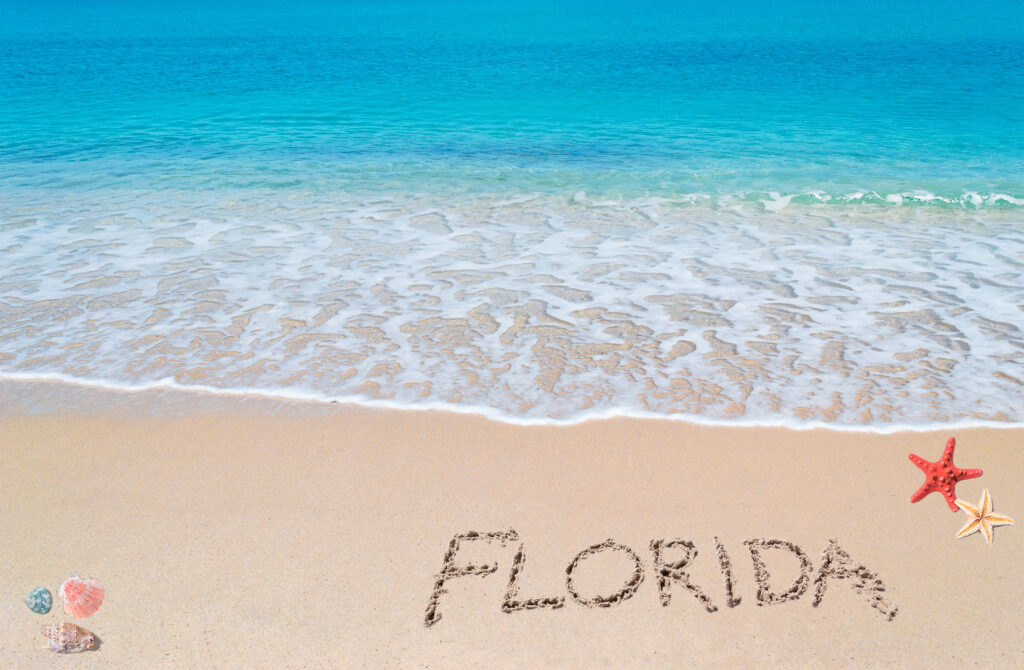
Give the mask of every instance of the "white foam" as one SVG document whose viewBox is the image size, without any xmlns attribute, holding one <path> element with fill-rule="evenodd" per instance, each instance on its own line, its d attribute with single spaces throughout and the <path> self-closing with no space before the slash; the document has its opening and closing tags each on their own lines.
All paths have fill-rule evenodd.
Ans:
<svg viewBox="0 0 1024 670">
<path fill-rule="evenodd" d="M 935 424 L 896 423 L 880 425 L 838 425 L 834 423 L 817 421 L 798 421 L 780 416 L 763 420 L 731 419 L 727 420 L 713 419 L 697 415 L 667 414 L 638 410 L 615 408 L 597 411 L 582 411 L 567 419 L 525 417 L 505 413 L 488 406 L 471 406 L 434 402 L 400 403 L 384 400 L 375 400 L 356 395 L 331 396 L 312 392 L 303 392 L 290 389 L 271 390 L 260 388 L 226 388 L 198 385 L 181 385 L 170 378 L 142 384 L 128 384 L 106 381 L 81 379 L 53 373 L 30 374 L 12 373 L 0 373 L 0 381 L 23 382 L 44 382 L 66 384 L 73 386 L 126 393 L 137 393 L 151 391 L 175 391 L 187 393 L 243 398 L 248 397 L 297 402 L 339 403 L 380 410 L 432 412 L 446 412 L 462 415 L 481 416 L 489 420 L 520 426 L 572 426 L 594 421 L 624 418 L 631 419 L 664 420 L 709 427 L 760 428 L 782 428 L 799 431 L 820 430 L 874 434 L 893 434 L 907 432 L 955 431 L 981 428 L 992 429 L 1024 429 L 1024 422 L 996 422 L 964 419 L 952 422 Z"/>
<path fill-rule="evenodd" d="M 973 194 L 980 200 L 990 205 L 995 205 L 1000 203 L 1004 203 L 1015 206 L 1024 206 L 1024 198 L 1019 198 L 1004 194 L 997 194 L 999 193 L 986 196 L 978 194 Z"/>
<path fill-rule="evenodd" d="M 0 205 L 0 244 L 8 264 L 0 273 L 0 372 L 13 375 L 47 375 L 141 389 L 170 379 L 184 388 L 480 413 L 506 421 L 546 423 L 609 416 L 652 416 L 718 424 L 859 427 L 955 426 L 989 417 L 987 426 L 1024 417 L 1024 336 L 1019 329 L 1024 246 L 1020 214 L 1012 208 L 906 206 L 903 195 L 856 192 L 855 204 L 839 204 L 828 193 L 772 194 L 766 203 L 750 194 L 711 201 L 706 194 L 627 200 L 518 193 L 455 199 L 407 194 L 361 201 L 320 194 L 286 197 L 242 191 L 200 195 L 103 191 L 62 202 L 54 195 Z"/>
<path fill-rule="evenodd" d="M 779 211 L 788 205 L 790 202 L 797 194 L 791 194 L 784 196 L 776 192 L 770 192 L 769 195 L 770 199 L 762 201 L 765 210 L 774 212 Z"/>
<path fill-rule="evenodd" d="M 897 206 L 924 205 L 936 205 L 960 208 L 974 208 L 1000 206 L 1024 207 L 1024 199 L 1005 194 L 965 191 L 958 195 L 940 195 L 924 189 L 915 189 L 906 191 L 882 193 L 872 190 L 856 190 L 845 193 L 830 193 L 819 190 L 810 190 L 785 193 L 770 191 L 763 194 L 748 194 L 760 203 L 764 211 L 779 212 L 791 206 L 795 201 L 802 204 L 807 200 L 824 204 L 888 203 Z M 733 204 L 736 196 L 726 195 L 713 198 L 706 194 L 699 194 L 705 198 L 714 200 L 720 205 Z M 692 195 L 687 194 L 679 199 L 690 199 Z M 740 200 L 747 199 L 741 194 Z"/>
</svg>

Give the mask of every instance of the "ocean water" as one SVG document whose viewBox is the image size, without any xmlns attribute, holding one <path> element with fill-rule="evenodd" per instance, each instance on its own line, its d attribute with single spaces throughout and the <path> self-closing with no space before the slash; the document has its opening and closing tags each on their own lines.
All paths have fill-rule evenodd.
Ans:
<svg viewBox="0 0 1024 670">
<path fill-rule="evenodd" d="M 179 2 L 7 0 L 0 4 L 0 376 L 57 378 L 129 388 L 162 385 L 480 412 L 513 422 L 571 421 L 612 414 L 671 416 L 707 422 L 868 427 L 1024 423 L 1024 5 L 1019 2 L 633 2 L 443 1 Z"/>
</svg>

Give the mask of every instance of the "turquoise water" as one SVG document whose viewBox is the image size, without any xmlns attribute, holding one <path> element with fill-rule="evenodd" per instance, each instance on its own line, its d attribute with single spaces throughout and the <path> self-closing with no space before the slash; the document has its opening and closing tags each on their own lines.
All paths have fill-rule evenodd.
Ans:
<svg viewBox="0 0 1024 670">
<path fill-rule="evenodd" d="M 967 192 L 1024 194 L 1024 6 L 1014 0 L 967 7 L 961 2 L 494 2 L 236 2 L 67 2 L 6 0 L 0 9 L 0 156 L 4 186 L 215 188 L 225 186 L 315 189 L 581 189 L 622 194 L 759 191 L 836 193 L 925 191 L 953 199 Z"/>
<path fill-rule="evenodd" d="M 3 0 L 0 4 L 0 376 L 45 376 L 133 388 L 156 384 L 477 411 L 512 421 L 576 420 L 607 414 L 651 414 L 720 422 L 888 426 L 1024 420 L 1024 4 L 1018 2 L 552 2 L 524 1 L 168 2 Z"/>
</svg>

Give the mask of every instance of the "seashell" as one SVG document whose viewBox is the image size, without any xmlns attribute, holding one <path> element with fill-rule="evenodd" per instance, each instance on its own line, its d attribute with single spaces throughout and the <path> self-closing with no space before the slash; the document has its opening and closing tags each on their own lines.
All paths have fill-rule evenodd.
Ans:
<svg viewBox="0 0 1024 670">
<path fill-rule="evenodd" d="M 55 625 L 47 625 L 42 627 L 42 634 L 47 638 L 47 648 L 57 653 L 72 653 L 84 651 L 93 647 L 96 642 L 95 636 L 87 630 L 69 622 L 65 622 Z"/>
<path fill-rule="evenodd" d="M 76 618 L 82 618 L 87 617 L 96 612 L 103 603 L 105 591 L 96 579 L 81 580 L 77 575 L 72 575 L 61 586 L 58 593 L 64 601 L 64 611 L 69 615 Z"/>
<path fill-rule="evenodd" d="M 49 612 L 52 606 L 52 596 L 48 589 L 39 586 L 23 599 L 30 610 L 38 614 L 45 614 Z"/>
</svg>

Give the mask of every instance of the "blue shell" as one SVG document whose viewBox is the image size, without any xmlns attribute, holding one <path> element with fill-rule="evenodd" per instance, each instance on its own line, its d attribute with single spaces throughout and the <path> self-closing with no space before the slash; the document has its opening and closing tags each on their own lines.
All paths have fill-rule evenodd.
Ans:
<svg viewBox="0 0 1024 670">
<path fill-rule="evenodd" d="M 52 596 L 49 590 L 43 587 L 38 587 L 32 591 L 29 595 L 24 598 L 25 603 L 29 609 L 38 614 L 45 614 L 49 612 L 52 606 Z"/>
</svg>

